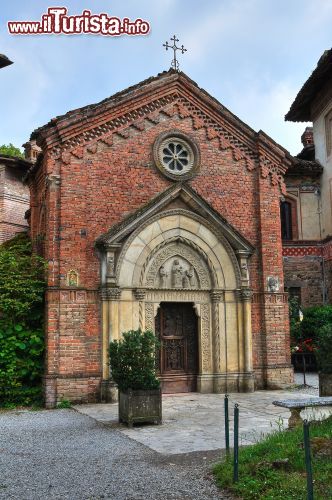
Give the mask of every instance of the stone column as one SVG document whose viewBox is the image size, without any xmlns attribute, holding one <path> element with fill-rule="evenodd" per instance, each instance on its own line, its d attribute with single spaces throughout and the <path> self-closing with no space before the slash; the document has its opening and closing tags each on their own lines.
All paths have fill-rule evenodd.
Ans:
<svg viewBox="0 0 332 500">
<path fill-rule="evenodd" d="M 224 299 L 224 295 L 223 291 L 219 290 L 211 290 L 210 294 L 211 298 L 212 308 L 212 328 L 213 336 L 212 340 L 213 350 L 213 369 L 214 373 L 221 373 L 221 354 L 220 331 L 220 325 L 219 316 L 220 302 Z"/>
<path fill-rule="evenodd" d="M 210 295 L 211 299 L 212 319 L 212 340 L 213 362 L 213 391 L 216 393 L 221 393 L 226 392 L 227 382 L 227 364 L 226 341 L 225 337 L 226 333 L 222 324 L 224 316 L 221 317 L 221 304 L 224 300 L 224 292 L 221 290 L 211 290 Z"/>
<path fill-rule="evenodd" d="M 114 339 L 114 332 L 117 331 L 118 321 L 118 304 L 121 294 L 121 289 L 116 287 L 116 288 L 103 287 L 101 290 L 102 310 L 102 370 L 103 378 L 101 386 L 101 402 L 117 402 L 117 390 L 116 386 L 110 377 L 109 358 L 109 341 Z"/>
<path fill-rule="evenodd" d="M 249 288 L 241 289 L 241 298 L 243 310 L 243 321 L 244 343 L 244 366 L 245 372 L 243 378 L 243 380 L 239 382 L 242 386 L 241 390 L 245 392 L 253 392 L 254 390 L 253 362 L 252 357 L 253 356 L 252 349 L 252 337 L 251 314 L 251 302 L 252 292 Z"/>
<path fill-rule="evenodd" d="M 144 308 L 144 302 L 146 291 L 145 289 L 141 288 L 137 288 L 134 292 L 135 299 L 139 302 L 139 328 L 143 331 L 145 327 Z"/>
<path fill-rule="evenodd" d="M 252 372 L 253 368 L 252 357 L 252 339 L 251 316 L 251 301 L 252 293 L 250 289 L 241 289 L 241 297 L 243 304 L 243 319 L 244 341 L 244 348 L 245 372 Z"/>
</svg>

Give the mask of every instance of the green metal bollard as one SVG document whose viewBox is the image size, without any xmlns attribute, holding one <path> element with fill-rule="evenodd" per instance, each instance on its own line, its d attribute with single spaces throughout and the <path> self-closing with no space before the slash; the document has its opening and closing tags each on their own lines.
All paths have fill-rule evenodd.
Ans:
<svg viewBox="0 0 332 500">
<path fill-rule="evenodd" d="M 234 454 L 233 475 L 233 482 L 237 482 L 239 474 L 238 473 L 238 456 L 239 450 L 238 446 L 239 424 L 239 406 L 236 402 L 234 409 Z"/>
<path fill-rule="evenodd" d="M 304 440 L 305 458 L 306 471 L 307 481 L 307 500 L 314 500 L 313 485 L 312 468 L 311 461 L 310 440 L 310 436 L 309 432 L 310 424 L 307 420 L 304 420 L 303 425 Z"/>
<path fill-rule="evenodd" d="M 224 401 L 224 406 L 225 426 L 225 437 L 226 453 L 229 454 L 229 412 L 228 405 L 229 401 L 228 398 L 228 394 L 225 394 Z"/>
</svg>

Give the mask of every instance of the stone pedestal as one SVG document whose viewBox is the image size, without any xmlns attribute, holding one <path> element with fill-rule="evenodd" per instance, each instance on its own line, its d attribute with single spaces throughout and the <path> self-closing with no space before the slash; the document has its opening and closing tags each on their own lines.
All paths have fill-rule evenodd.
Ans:
<svg viewBox="0 0 332 500">
<path fill-rule="evenodd" d="M 328 396 L 332 396 L 332 372 L 331 374 L 319 373 L 319 396 L 321 397 Z"/>
<path fill-rule="evenodd" d="M 109 380 L 103 380 L 101 384 L 101 393 L 100 402 L 103 403 L 114 403 L 118 402 L 118 390 L 117 385 L 113 382 Z"/>
</svg>

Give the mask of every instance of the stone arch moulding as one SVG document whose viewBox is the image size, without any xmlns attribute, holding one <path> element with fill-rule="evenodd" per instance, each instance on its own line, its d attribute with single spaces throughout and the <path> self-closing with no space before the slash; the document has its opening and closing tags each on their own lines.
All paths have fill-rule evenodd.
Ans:
<svg viewBox="0 0 332 500">
<path fill-rule="evenodd" d="M 173 186 L 157 197 L 146 206 L 115 226 L 97 241 L 101 260 L 103 351 L 104 381 L 108 375 L 108 344 L 110 339 L 119 338 L 124 331 L 138 328 L 154 330 L 155 317 L 161 302 L 191 302 L 198 316 L 199 372 L 197 378 L 198 390 L 202 392 L 221 392 L 253 389 L 250 306 L 240 291 L 248 290 L 249 280 L 247 261 L 254 249 L 248 242 L 188 186 L 182 184 Z M 168 208 L 169 204 L 177 198 L 189 208 Z"/>
<path fill-rule="evenodd" d="M 183 209 L 173 209 L 156 215 L 132 234 L 124 245 L 119 255 L 116 272 L 117 282 L 119 286 L 124 288 L 142 286 L 142 275 L 145 269 L 149 266 L 148 262 L 159 248 L 164 246 L 165 253 L 167 248 L 176 255 L 176 246 L 178 246 L 178 252 L 190 254 L 192 259 L 200 258 L 201 264 L 205 261 L 208 265 L 210 274 L 214 276 L 215 284 L 218 288 L 235 289 L 241 287 L 241 278 L 239 265 L 234 251 L 222 234 L 218 234 L 206 221 L 196 214 Z M 144 284 L 152 286 L 152 282 Z"/>
<path fill-rule="evenodd" d="M 205 257 L 211 270 L 214 266 L 221 272 L 227 273 L 227 268 L 220 270 L 220 256 L 230 259 L 237 284 L 231 288 L 249 287 L 248 259 L 254 251 L 254 247 L 187 184 L 178 183 L 172 186 L 157 196 L 141 209 L 131 215 L 121 222 L 115 225 L 106 233 L 98 238 L 96 242 L 101 262 L 101 285 L 109 287 L 120 286 L 121 275 L 122 263 L 125 258 L 126 264 L 126 274 L 135 273 L 135 286 L 141 286 L 138 276 L 142 270 L 138 267 L 143 265 L 154 248 L 168 240 L 179 238 L 183 243 L 186 239 L 189 246 Z M 187 205 L 188 209 L 175 209 L 167 210 L 167 206 L 178 199 Z M 125 279 L 126 286 L 132 286 L 127 279 Z M 205 242 L 210 240 L 210 245 Z M 220 287 L 223 280 L 220 280 Z"/>
</svg>

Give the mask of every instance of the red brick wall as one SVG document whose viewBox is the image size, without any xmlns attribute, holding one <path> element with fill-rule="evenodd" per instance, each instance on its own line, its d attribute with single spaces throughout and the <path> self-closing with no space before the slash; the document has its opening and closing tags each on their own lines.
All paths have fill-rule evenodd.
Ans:
<svg viewBox="0 0 332 500">
<path fill-rule="evenodd" d="M 44 239 L 43 252 L 49 263 L 47 309 L 48 318 L 47 345 L 47 368 L 49 400 L 65 395 L 65 387 L 70 387 L 70 398 L 79 400 L 97 398 L 96 381 L 100 381 L 101 371 L 100 307 L 97 291 L 100 282 L 98 257 L 94 248 L 95 239 L 131 212 L 135 211 L 174 182 L 162 176 L 153 164 L 152 145 L 159 134 L 172 128 L 188 134 L 198 143 L 201 153 L 201 168 L 196 177 L 188 183 L 230 223 L 247 238 L 256 250 L 250 261 L 251 286 L 259 297 L 253 305 L 252 321 L 255 363 L 259 386 L 273 381 L 273 370 L 289 366 L 287 305 L 281 292 L 277 302 L 273 302 L 266 288 L 268 275 L 278 276 L 282 284 L 283 277 L 279 213 L 279 183 L 271 184 L 271 176 L 261 169 L 251 160 L 251 169 L 247 168 L 246 158 L 241 154 L 236 158 L 232 149 L 222 147 L 218 137 L 210 136 L 203 122 L 199 126 L 193 117 L 180 117 L 178 112 L 173 113 L 167 106 L 157 119 L 145 121 L 143 127 L 130 127 L 129 133 L 114 133 L 112 140 L 96 142 L 86 148 L 77 147 L 72 154 L 68 151 L 59 159 L 52 159 L 44 145 L 44 161 L 31 185 L 32 233 L 34 240 Z M 79 272 L 79 288 L 73 292 L 66 286 L 66 275 L 71 268 Z M 83 382 L 74 386 L 79 378 Z M 93 380 L 90 385 L 83 380 Z M 55 382 L 50 376 L 58 376 Z M 258 158 L 257 150 L 252 153 Z M 286 382 L 290 377 L 287 371 Z M 85 388 L 82 395 L 82 383 Z M 267 364 L 270 370 L 267 375 Z"/>
</svg>

